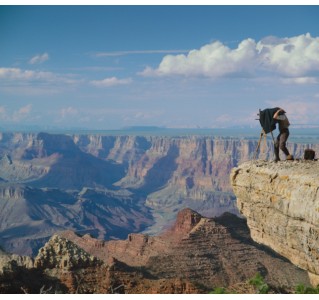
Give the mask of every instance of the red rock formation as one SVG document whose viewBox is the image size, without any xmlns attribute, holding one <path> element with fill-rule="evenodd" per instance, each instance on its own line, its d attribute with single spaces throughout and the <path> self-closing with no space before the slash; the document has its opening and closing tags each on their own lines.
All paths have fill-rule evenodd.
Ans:
<svg viewBox="0 0 319 300">
<path fill-rule="evenodd" d="M 179 213 L 175 224 L 171 229 L 159 236 L 150 236 L 139 234 L 130 234 L 127 240 L 109 241 L 101 242 L 87 236 L 81 238 L 70 232 L 66 232 L 60 235 L 69 239 L 108 264 L 113 261 L 126 267 L 125 279 L 129 270 L 134 273 L 137 269 L 144 270 L 140 275 L 144 280 L 151 276 L 158 284 L 158 280 L 176 280 L 192 286 L 201 286 L 200 292 L 207 291 L 217 286 L 225 287 L 239 283 L 251 278 L 258 272 L 265 276 L 268 283 L 277 288 L 282 288 L 286 290 L 302 282 L 307 285 L 309 282 L 307 273 L 297 268 L 270 250 L 255 243 L 251 239 L 245 221 L 232 215 L 225 215 L 219 218 L 211 219 L 203 217 L 188 208 Z M 117 273 L 118 283 L 123 283 L 126 292 L 131 292 L 130 284 Z"/>
<path fill-rule="evenodd" d="M 190 209 L 184 209 L 177 214 L 177 219 L 173 227 L 166 233 L 164 235 L 168 237 L 171 236 L 182 236 L 186 235 L 190 232 L 191 232 L 194 227 L 201 221 L 202 217 L 201 215 L 200 215 L 196 212 Z"/>
<path fill-rule="evenodd" d="M 37 293 L 44 289 L 49 293 L 59 292 L 76 293 L 203 293 L 211 291 L 215 287 L 229 287 L 233 289 L 240 287 L 258 272 L 264 276 L 267 283 L 272 287 L 273 291 L 288 292 L 299 283 L 309 285 L 309 280 L 305 271 L 298 269 L 290 263 L 270 250 L 255 243 L 251 240 L 245 221 L 233 215 L 227 214 L 219 218 L 208 219 L 189 209 L 185 209 L 178 213 L 177 221 L 172 228 L 158 236 L 150 236 L 139 234 L 130 234 L 127 240 L 107 241 L 97 240 L 87 235 L 80 237 L 70 231 L 53 236 L 47 244 L 41 249 L 32 266 L 26 266 L 25 260 L 13 258 L 5 259 L 5 264 L 0 271 L 0 292 L 27 292 Z M 8 274 L 7 265 L 13 267 Z M 12 283 L 4 278 L 16 279 Z M 39 279 L 34 283 L 34 278 Z"/>
</svg>

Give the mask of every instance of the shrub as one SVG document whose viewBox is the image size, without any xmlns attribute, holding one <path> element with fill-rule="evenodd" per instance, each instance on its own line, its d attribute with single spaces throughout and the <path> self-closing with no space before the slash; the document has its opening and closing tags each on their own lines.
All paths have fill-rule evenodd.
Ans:
<svg viewBox="0 0 319 300">
<path fill-rule="evenodd" d="M 270 289 L 267 283 L 264 282 L 264 279 L 258 272 L 253 278 L 249 280 L 249 284 L 253 285 L 257 290 L 259 294 L 266 294 L 268 293 Z"/>
<path fill-rule="evenodd" d="M 300 284 L 296 286 L 295 291 L 296 294 L 319 294 L 319 285 L 316 285 L 318 286 L 314 288 L 312 287 L 306 287 L 302 284 Z"/>
<path fill-rule="evenodd" d="M 215 287 L 217 288 L 214 288 L 212 292 L 209 293 L 211 294 L 225 294 L 227 293 L 225 289 L 226 288 L 220 287 Z"/>
</svg>

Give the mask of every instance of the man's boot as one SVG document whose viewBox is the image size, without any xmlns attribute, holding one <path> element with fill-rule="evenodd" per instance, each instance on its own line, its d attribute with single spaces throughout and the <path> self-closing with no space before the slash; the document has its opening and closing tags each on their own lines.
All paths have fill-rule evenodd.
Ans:
<svg viewBox="0 0 319 300">
<path fill-rule="evenodd" d="M 294 157 L 293 156 L 289 154 L 286 158 L 286 160 L 294 160 Z"/>
</svg>

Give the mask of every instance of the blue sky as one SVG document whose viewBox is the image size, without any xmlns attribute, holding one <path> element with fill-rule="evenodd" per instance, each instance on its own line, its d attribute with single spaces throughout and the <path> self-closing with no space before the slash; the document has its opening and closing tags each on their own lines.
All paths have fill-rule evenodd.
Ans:
<svg viewBox="0 0 319 300">
<path fill-rule="evenodd" d="M 23 6 L 0 6 L 0 128 L 7 128 L 37 126 L 41 128 L 64 128 L 115 129 L 128 126 L 203 127 L 259 126 L 255 119 L 259 108 L 279 106 L 285 108 L 292 124 L 319 124 L 319 6 L 233 6 L 128 6 Z"/>
</svg>

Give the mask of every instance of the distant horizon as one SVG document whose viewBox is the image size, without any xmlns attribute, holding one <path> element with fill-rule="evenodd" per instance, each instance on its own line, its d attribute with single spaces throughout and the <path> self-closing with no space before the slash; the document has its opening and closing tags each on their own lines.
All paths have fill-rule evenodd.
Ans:
<svg viewBox="0 0 319 300">
<path fill-rule="evenodd" d="M 24 131 L 35 130 L 65 130 L 67 131 L 72 130 L 95 131 L 112 131 L 133 130 L 131 131 L 138 130 L 205 130 L 220 129 L 231 130 L 252 129 L 250 130 L 262 129 L 258 122 L 255 126 L 250 125 L 232 126 L 224 127 L 226 126 L 214 127 L 171 127 L 151 125 L 138 125 L 126 126 L 115 128 L 101 128 L 74 126 L 59 126 L 31 125 L 27 126 L 23 125 L 10 125 L 8 126 L 0 124 L 0 131 L 3 130 L 9 131 L 18 129 Z M 304 129 L 314 129 L 319 128 L 319 124 L 291 124 L 289 128 Z"/>
<path fill-rule="evenodd" d="M 70 129 L 74 128 L 88 130 L 117 130 L 130 129 L 139 128 L 170 129 L 211 129 L 215 128 L 219 129 L 240 128 L 261 128 L 261 127 L 257 119 L 255 125 L 244 125 L 238 126 L 232 125 L 228 126 L 204 127 L 206 126 L 200 127 L 201 126 L 189 127 L 175 126 L 167 127 L 169 126 L 148 125 L 144 125 L 140 124 L 129 126 L 125 126 L 112 128 L 102 127 L 95 127 L 73 126 L 57 126 L 45 125 L 29 124 L 31 125 L 13 124 L 8 125 L 6 124 L 0 124 L 0 128 L 12 128 L 19 127 L 24 128 L 22 127 L 29 128 L 36 127 L 43 128 L 66 129 Z M 307 123 L 300 123 L 296 124 L 290 124 L 290 128 L 294 127 L 296 128 L 303 127 L 319 127 L 319 123 L 315 124 L 315 123 L 311 124 Z"/>
<path fill-rule="evenodd" d="M 28 128 L 5 129 L 0 127 L 0 133 L 24 133 L 37 134 L 43 132 L 51 134 L 83 135 L 123 136 L 158 136 L 180 138 L 193 136 L 229 138 L 250 139 L 257 140 L 261 138 L 262 128 L 257 126 L 255 127 L 240 127 L 218 128 L 169 128 L 153 126 L 132 126 L 132 127 L 113 129 L 96 129 L 74 128 L 52 128 L 48 129 L 42 128 Z M 315 127 L 311 127 L 305 128 L 301 127 L 291 128 L 288 143 L 319 144 L 319 131 L 318 133 L 319 124 Z M 275 140 L 278 134 L 278 129 L 273 130 L 273 136 Z M 272 141 L 272 135 L 270 133 L 266 135 L 268 141 Z"/>
</svg>

